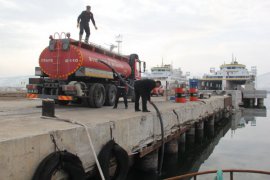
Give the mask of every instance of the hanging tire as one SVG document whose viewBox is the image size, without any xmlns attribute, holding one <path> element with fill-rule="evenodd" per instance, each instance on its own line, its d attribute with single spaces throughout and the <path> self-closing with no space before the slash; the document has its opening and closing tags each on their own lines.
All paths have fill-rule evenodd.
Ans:
<svg viewBox="0 0 270 180">
<path fill-rule="evenodd" d="M 117 88 L 116 86 L 112 84 L 108 84 L 106 87 L 106 94 L 105 105 L 108 106 L 113 106 L 115 102 L 117 92 Z"/>
<path fill-rule="evenodd" d="M 103 106 L 105 101 L 105 89 L 103 85 L 99 83 L 94 83 L 96 84 L 91 85 L 89 89 L 88 104 L 91 107 L 95 108 L 99 108 Z"/>
<path fill-rule="evenodd" d="M 129 169 L 129 158 L 127 153 L 122 147 L 117 144 L 112 140 L 111 139 L 108 143 L 103 146 L 98 156 L 98 159 L 100 163 L 101 169 L 102 167 L 103 174 L 106 180 L 124 180 L 127 178 L 127 174 Z M 116 170 L 113 176 L 110 176 L 109 167 L 110 169 L 110 160 L 114 157 L 115 157 L 117 166 L 116 169 Z"/>
<path fill-rule="evenodd" d="M 78 156 L 75 155 L 66 151 L 56 151 L 58 152 L 54 152 L 49 155 L 44 159 L 41 162 L 38 166 L 36 170 L 32 179 L 33 180 L 43 180 L 60 179 L 54 176 L 57 176 L 58 172 L 64 173 L 67 177 L 64 177 L 71 180 L 84 180 L 86 179 L 86 175 L 81 161 Z"/>
</svg>

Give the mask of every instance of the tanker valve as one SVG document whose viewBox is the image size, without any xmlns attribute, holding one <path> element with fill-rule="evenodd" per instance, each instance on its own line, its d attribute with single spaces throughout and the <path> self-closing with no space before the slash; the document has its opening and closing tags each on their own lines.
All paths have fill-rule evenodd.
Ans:
<svg viewBox="0 0 270 180">
<path fill-rule="evenodd" d="M 62 89 L 65 93 L 69 95 L 73 95 L 77 93 L 77 90 L 75 85 L 62 85 Z"/>
<path fill-rule="evenodd" d="M 67 38 L 70 38 L 71 35 L 68 31 L 66 34 Z"/>
</svg>

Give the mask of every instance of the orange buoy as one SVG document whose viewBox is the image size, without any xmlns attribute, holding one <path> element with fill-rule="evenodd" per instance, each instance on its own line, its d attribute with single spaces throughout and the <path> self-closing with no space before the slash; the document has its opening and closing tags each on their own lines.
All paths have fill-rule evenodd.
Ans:
<svg viewBox="0 0 270 180">
<path fill-rule="evenodd" d="M 185 88 L 179 87 L 180 88 L 175 88 L 175 102 L 178 103 L 185 103 L 186 101 L 186 99 Z"/>
<path fill-rule="evenodd" d="M 196 88 L 190 88 L 189 92 L 190 94 L 190 101 L 198 101 L 198 89 Z"/>
</svg>

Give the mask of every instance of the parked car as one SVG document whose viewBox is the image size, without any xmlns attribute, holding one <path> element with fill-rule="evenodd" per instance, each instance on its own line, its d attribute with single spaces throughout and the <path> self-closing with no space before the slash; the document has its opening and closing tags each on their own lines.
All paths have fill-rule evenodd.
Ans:
<svg viewBox="0 0 270 180">
<path fill-rule="evenodd" d="M 161 81 L 156 81 L 156 86 L 151 92 L 151 96 L 155 96 L 153 95 L 158 96 L 163 96 L 164 95 L 164 91 L 165 91 L 163 86 L 161 85 Z"/>
</svg>

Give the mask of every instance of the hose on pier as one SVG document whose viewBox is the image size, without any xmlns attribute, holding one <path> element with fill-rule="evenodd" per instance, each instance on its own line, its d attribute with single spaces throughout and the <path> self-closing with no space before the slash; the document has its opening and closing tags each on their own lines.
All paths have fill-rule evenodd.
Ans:
<svg viewBox="0 0 270 180">
<path fill-rule="evenodd" d="M 161 133 L 161 143 L 162 141 L 161 151 L 160 160 L 158 166 L 158 174 L 161 175 L 162 171 L 163 162 L 164 156 L 164 148 L 165 144 L 164 137 L 164 129 L 163 120 L 160 112 L 156 105 L 151 101 L 148 102 L 153 106 L 157 113 L 157 115 L 160 121 Z"/>
<path fill-rule="evenodd" d="M 134 87 L 129 84 L 122 78 L 120 74 L 115 71 L 114 68 L 107 63 L 101 60 L 96 60 L 99 62 L 105 65 L 112 70 L 114 74 L 116 74 L 118 78 L 119 78 L 121 82 L 125 84 L 130 88 L 133 90 L 134 90 Z"/>
<path fill-rule="evenodd" d="M 161 142 L 162 140 L 161 154 L 159 163 L 158 168 L 158 174 L 161 175 L 162 168 L 164 156 L 164 148 L 165 144 L 164 137 L 164 131 L 163 120 L 160 112 L 156 105 L 151 101 L 148 102 L 153 106 L 157 113 L 157 115 L 160 121 L 161 133 Z M 130 88 L 133 90 L 134 90 L 134 87 L 133 87 L 126 82 L 121 76 L 121 75 L 114 70 L 114 68 L 107 63 L 101 60 L 99 60 L 97 61 L 105 65 L 113 71 L 113 73 L 115 73 L 120 80 Z"/>
</svg>

